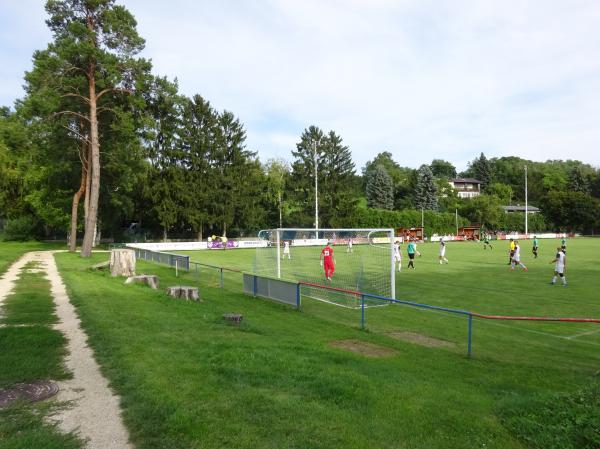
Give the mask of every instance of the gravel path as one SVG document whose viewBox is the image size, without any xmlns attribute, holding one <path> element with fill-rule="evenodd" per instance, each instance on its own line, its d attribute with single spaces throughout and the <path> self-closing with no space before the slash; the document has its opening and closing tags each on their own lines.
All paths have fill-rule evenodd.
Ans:
<svg viewBox="0 0 600 449">
<path fill-rule="evenodd" d="M 24 265 L 30 261 L 35 260 L 39 261 L 40 257 L 39 253 L 27 253 L 11 265 L 9 268 L 0 279 L 0 316 L 2 312 L 1 308 L 6 297 L 7 297 L 11 294 L 17 280 L 20 272 Z"/>
<path fill-rule="evenodd" d="M 52 252 L 35 252 L 27 254 L 13 264 L 0 281 L 0 307 L 3 300 L 13 288 L 20 269 L 29 261 L 39 261 L 49 280 L 59 322 L 53 327 L 66 335 L 68 355 L 65 360 L 66 368 L 73 373 L 73 379 L 58 382 L 60 389 L 57 399 L 61 401 L 72 401 L 72 406 L 66 408 L 53 417 L 63 432 L 74 432 L 87 442 L 86 449 L 129 449 L 133 447 L 128 443 L 129 436 L 120 416 L 119 398 L 113 393 L 94 358 L 93 352 L 87 344 L 87 337 L 82 329 L 74 308 L 70 301 L 56 265 Z"/>
</svg>

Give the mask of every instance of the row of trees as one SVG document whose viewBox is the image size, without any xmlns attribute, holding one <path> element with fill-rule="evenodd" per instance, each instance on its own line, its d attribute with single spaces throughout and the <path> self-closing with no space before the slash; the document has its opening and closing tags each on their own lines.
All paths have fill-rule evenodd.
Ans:
<svg viewBox="0 0 600 449">
<path fill-rule="evenodd" d="M 594 168 L 574 161 L 535 163 L 517 158 L 486 159 L 483 154 L 471 162 L 467 171 L 458 175 L 476 177 L 484 182 L 484 196 L 470 201 L 460 201 L 447 182 L 458 173 L 452 163 L 437 159 L 417 170 L 400 166 L 389 152 L 381 152 L 358 175 L 349 149 L 338 134 L 312 126 L 305 129 L 291 153 L 292 163 L 274 159 L 261 163 L 256 152 L 246 148 L 246 130 L 232 112 L 217 110 L 199 94 L 187 97 L 179 93 L 177 83 L 153 74 L 150 62 L 137 56 L 145 43 L 137 33 L 135 18 L 113 0 L 47 0 L 46 8 L 53 40 L 46 49 L 34 53 L 32 70 L 25 75 L 25 97 L 15 103 L 15 109 L 0 108 L 0 220 L 7 220 L 6 233 L 19 237 L 83 234 L 82 256 L 88 256 L 98 230 L 120 239 L 127 228 L 131 238 L 139 238 L 139 230 L 156 237 L 180 236 L 202 238 L 204 234 L 239 235 L 274 226 L 314 227 L 315 175 L 317 180 L 320 227 L 391 226 L 409 225 L 426 209 L 429 232 L 448 233 L 458 209 L 460 222 L 479 221 L 491 228 L 517 226 L 500 213 L 499 205 L 523 201 L 523 165 L 529 165 L 529 201 L 542 207 L 544 219 L 535 226 L 589 230 L 598 226 L 598 198 L 600 194 L 600 176 Z"/>
<path fill-rule="evenodd" d="M 461 215 L 475 222 L 481 223 L 492 229 L 513 230 L 523 230 L 525 220 L 522 213 L 518 219 L 504 217 L 501 206 L 519 204 L 523 205 L 525 201 L 525 177 L 527 173 L 529 203 L 541 208 L 543 215 L 532 218 L 532 230 L 537 231 L 545 228 L 564 229 L 592 232 L 600 226 L 600 171 L 578 161 L 558 161 L 534 162 L 515 157 L 507 157 L 487 159 L 483 153 L 472 161 L 464 172 L 458 173 L 450 162 L 436 159 L 428 165 L 422 165 L 418 170 L 402 167 L 394 161 L 390 152 L 383 152 L 367 163 L 364 172 L 366 197 L 368 206 L 389 210 L 411 208 L 445 212 L 458 210 Z M 458 176 L 462 178 L 474 178 L 482 182 L 482 195 L 476 198 L 461 200 L 450 187 L 449 180 Z"/>
</svg>

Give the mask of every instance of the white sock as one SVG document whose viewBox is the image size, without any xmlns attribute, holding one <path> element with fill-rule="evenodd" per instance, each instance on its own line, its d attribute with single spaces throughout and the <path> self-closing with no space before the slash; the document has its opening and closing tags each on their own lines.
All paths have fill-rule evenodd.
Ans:
<svg viewBox="0 0 600 449">
<path fill-rule="evenodd" d="M 553 276 L 552 280 L 552 284 L 555 284 L 556 282 L 556 276 Z"/>
</svg>

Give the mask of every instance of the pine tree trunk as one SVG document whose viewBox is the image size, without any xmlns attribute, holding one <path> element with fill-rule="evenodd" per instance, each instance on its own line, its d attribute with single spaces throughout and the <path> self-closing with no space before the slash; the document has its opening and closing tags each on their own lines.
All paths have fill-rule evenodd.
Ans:
<svg viewBox="0 0 600 449">
<path fill-rule="evenodd" d="M 70 239 L 69 252 L 75 252 L 76 248 L 77 227 L 78 211 L 78 207 L 81 197 L 86 191 L 87 179 L 87 170 L 85 166 L 85 162 L 83 160 L 82 162 L 81 183 L 78 191 L 74 195 L 72 203 L 72 209 Z"/>
<path fill-rule="evenodd" d="M 81 257 L 90 257 L 95 234 L 99 199 L 100 177 L 100 147 L 98 131 L 97 106 L 97 101 L 95 89 L 95 68 L 92 64 L 88 73 L 89 87 L 90 113 L 90 157 L 91 177 L 88 214 L 85 224 L 85 232 L 81 252 Z"/>
<path fill-rule="evenodd" d="M 90 195 L 89 195 L 91 188 L 91 173 L 92 171 L 90 165 L 90 155 L 89 146 L 88 144 L 87 159 L 86 164 L 88 169 L 87 174 L 85 194 L 84 203 L 84 226 L 87 221 L 87 216 L 89 215 L 89 211 Z"/>
</svg>

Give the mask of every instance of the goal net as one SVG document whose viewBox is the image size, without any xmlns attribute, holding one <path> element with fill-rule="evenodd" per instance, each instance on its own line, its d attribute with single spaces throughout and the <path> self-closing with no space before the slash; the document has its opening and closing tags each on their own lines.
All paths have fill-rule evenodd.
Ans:
<svg viewBox="0 0 600 449">
<path fill-rule="evenodd" d="M 341 306 L 355 308 L 361 306 L 361 293 L 367 293 L 391 298 L 395 298 L 395 285 L 393 255 L 394 229 L 302 229 L 285 228 L 260 231 L 259 237 L 267 242 L 256 250 L 254 274 L 283 279 L 302 283 L 302 295 Z M 334 264 L 333 273 L 326 273 L 327 261 L 323 251 L 327 246 L 331 247 Z M 365 306 L 386 305 L 387 301 L 364 297 Z"/>
</svg>

